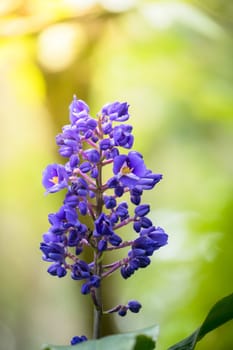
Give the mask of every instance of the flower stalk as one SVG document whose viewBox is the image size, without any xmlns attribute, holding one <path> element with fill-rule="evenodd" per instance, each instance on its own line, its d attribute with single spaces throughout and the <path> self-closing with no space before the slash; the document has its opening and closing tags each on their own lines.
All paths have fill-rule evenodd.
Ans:
<svg viewBox="0 0 233 350">
<path fill-rule="evenodd" d="M 121 149 L 128 150 L 133 147 L 134 139 L 132 132 L 132 126 L 124 123 L 129 119 L 128 104 L 117 102 L 106 104 L 97 115 L 97 119 L 90 116 L 88 104 L 81 100 L 77 100 L 75 96 L 70 106 L 70 124 L 63 127 L 62 132 L 56 138 L 60 155 L 69 160 L 64 164 L 51 164 L 44 170 L 42 182 L 47 193 L 54 193 L 64 189 L 66 190 L 63 206 L 56 212 L 48 215 L 48 219 L 51 226 L 43 236 L 43 241 L 40 246 L 44 260 L 51 263 L 48 269 L 48 273 L 59 278 L 66 276 L 68 271 L 73 281 L 82 281 L 81 292 L 84 296 L 90 294 L 94 305 L 93 327 L 93 339 L 101 337 L 101 320 L 103 314 L 116 312 L 119 316 L 125 316 L 129 310 L 136 314 L 141 308 L 141 304 L 134 300 L 112 307 L 109 311 L 104 311 L 101 289 L 103 280 L 119 270 L 123 279 L 127 279 L 139 269 L 147 267 L 151 263 L 150 256 L 161 247 L 167 244 L 168 236 L 161 227 L 155 227 L 148 215 L 151 207 L 147 204 L 141 204 L 143 190 L 152 190 L 161 179 L 163 175 L 154 173 L 146 167 L 143 157 L 139 152 L 132 150 L 125 154 Z M 127 255 L 114 262 L 104 265 L 104 253 L 128 248 Z M 128 224 L 135 233 L 135 239 L 128 241 L 115 232 Z M 82 254 L 87 246 L 93 250 L 93 261 L 82 260 Z M 112 176 L 103 184 L 102 173 L 103 166 L 112 170 Z M 75 336 L 71 341 L 72 345 L 88 340 L 85 336 Z M 91 219 L 90 228 L 82 221 L 85 215 Z"/>
<path fill-rule="evenodd" d="M 95 296 L 96 304 L 94 305 L 93 328 L 93 339 L 97 339 L 100 338 L 101 334 L 101 323 L 103 310 L 102 299 L 102 290 L 101 281 L 100 284 L 99 288 L 95 288 Z M 98 176 L 96 180 L 96 186 L 97 190 L 96 195 L 96 218 L 99 218 L 102 212 L 103 205 L 102 182 L 102 170 L 101 163 L 97 165 L 98 172 Z M 101 280 L 102 274 L 102 253 L 97 251 L 94 252 L 94 272 Z M 97 247 L 98 245 L 99 240 L 97 237 L 96 239 Z"/>
</svg>

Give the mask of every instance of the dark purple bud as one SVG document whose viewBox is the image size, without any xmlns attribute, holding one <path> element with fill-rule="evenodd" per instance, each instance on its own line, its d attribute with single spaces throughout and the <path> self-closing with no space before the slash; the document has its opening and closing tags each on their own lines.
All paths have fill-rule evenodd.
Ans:
<svg viewBox="0 0 233 350">
<path fill-rule="evenodd" d="M 142 217 L 148 214 L 150 210 L 150 206 L 146 204 L 142 205 L 139 205 L 139 206 L 135 208 L 135 215 L 141 217 Z"/>
<path fill-rule="evenodd" d="M 94 143 L 98 142 L 99 138 L 95 135 L 93 135 L 91 139 Z"/>
<path fill-rule="evenodd" d="M 65 276 L 67 272 L 65 268 L 58 264 L 54 264 L 50 266 L 47 271 L 48 273 L 54 276 L 58 276 L 60 278 Z"/>
<path fill-rule="evenodd" d="M 128 302 L 128 307 L 130 311 L 134 313 L 138 313 L 142 306 L 141 305 L 138 301 L 134 300 Z"/>
<path fill-rule="evenodd" d="M 78 230 L 74 229 L 73 229 L 69 231 L 68 238 L 68 243 L 67 241 L 68 246 L 73 247 L 71 246 L 76 246 L 79 242 L 81 238 L 79 235 L 79 234 Z"/>
<path fill-rule="evenodd" d="M 135 205 L 139 205 L 141 201 L 141 196 L 132 196 L 131 194 L 130 198 L 131 202 Z"/>
<path fill-rule="evenodd" d="M 139 267 L 144 268 L 149 265 L 151 261 L 150 260 L 147 256 L 138 256 L 137 259 L 138 265 Z"/>
<path fill-rule="evenodd" d="M 109 134 L 112 130 L 112 123 L 110 122 L 108 123 L 106 123 L 102 125 L 102 129 L 104 133 L 105 134 Z"/>
<path fill-rule="evenodd" d="M 80 170 L 84 173 L 86 173 L 90 171 L 92 167 L 90 163 L 86 161 L 87 162 L 83 162 L 80 166 Z"/>
<path fill-rule="evenodd" d="M 119 185 L 114 189 L 114 192 L 117 197 L 121 197 L 124 193 L 124 187 Z"/>
<path fill-rule="evenodd" d="M 152 221 L 148 218 L 146 217 L 142 217 L 140 220 L 141 226 L 144 228 L 148 228 L 153 225 Z"/>
<path fill-rule="evenodd" d="M 96 120 L 92 118 L 88 118 L 86 124 L 88 129 L 94 130 L 97 126 L 97 122 Z"/>
<path fill-rule="evenodd" d="M 85 295 L 90 293 L 90 290 L 91 286 L 89 282 L 89 281 L 85 283 L 84 283 L 81 288 L 81 293 Z"/>
<path fill-rule="evenodd" d="M 110 103 L 105 105 L 102 109 L 102 113 L 104 117 L 105 115 L 109 116 L 110 120 L 115 121 L 123 122 L 129 119 L 129 115 L 128 110 L 129 106 L 126 102 L 122 103 L 118 102 L 113 102 L 115 103 Z"/>
<path fill-rule="evenodd" d="M 113 145 L 113 144 L 112 140 L 108 139 L 104 139 L 100 141 L 100 148 L 101 150 L 105 150 L 110 149 Z"/>
<path fill-rule="evenodd" d="M 65 145 L 62 145 L 59 150 L 59 154 L 63 157 L 68 158 L 73 154 L 73 148 L 69 146 Z"/>
<path fill-rule="evenodd" d="M 140 232 L 141 228 L 141 223 L 139 221 L 135 221 L 133 225 L 134 230 L 138 233 Z"/>
<path fill-rule="evenodd" d="M 73 154 L 74 155 L 71 155 L 69 162 L 70 166 L 72 169 L 77 167 L 77 166 L 79 163 L 79 157 L 77 155 Z"/>
<path fill-rule="evenodd" d="M 117 236 L 119 235 L 114 234 L 109 237 L 109 242 L 114 246 L 118 246 L 122 241 L 121 237 Z"/>
<path fill-rule="evenodd" d="M 116 209 L 116 214 L 123 220 L 129 217 L 128 210 L 128 204 L 125 202 L 121 202 L 123 203 L 120 203 Z"/>
<path fill-rule="evenodd" d="M 119 182 L 117 177 L 113 177 L 109 179 L 107 183 L 108 188 L 116 188 L 118 186 Z"/>
<path fill-rule="evenodd" d="M 90 283 L 92 287 L 99 288 L 101 280 L 99 276 L 95 275 L 94 275 L 92 276 L 91 277 L 89 283 Z"/>
<path fill-rule="evenodd" d="M 87 203 L 83 201 L 80 201 L 78 205 L 79 210 L 81 215 L 86 215 L 87 213 Z"/>
<path fill-rule="evenodd" d="M 116 148 L 112 148 L 112 149 L 108 151 L 106 151 L 105 155 L 107 160 L 108 159 L 113 159 L 117 156 L 119 155 L 119 150 Z"/>
<path fill-rule="evenodd" d="M 134 271 L 138 268 L 138 263 L 137 266 L 133 266 L 127 265 L 128 266 L 123 266 L 120 271 L 123 278 L 125 279 L 129 278 L 133 273 L 134 275 Z"/>
<path fill-rule="evenodd" d="M 133 257 L 144 256 L 146 255 L 146 251 L 143 245 L 138 245 L 140 244 L 136 245 L 134 242 L 133 246 L 133 250 L 130 252 Z"/>
<path fill-rule="evenodd" d="M 118 215 L 114 213 L 112 213 L 110 217 L 111 224 L 113 225 L 118 222 Z"/>
<path fill-rule="evenodd" d="M 121 306 L 120 310 L 118 311 L 118 315 L 124 317 L 127 313 L 128 308 L 125 306 Z"/>
<path fill-rule="evenodd" d="M 85 279 L 90 277 L 90 270 L 88 265 L 85 261 L 79 260 L 72 266 L 71 278 L 75 280 L 80 280 Z"/>
<path fill-rule="evenodd" d="M 73 226 L 78 225 L 80 224 L 78 220 L 78 216 L 76 210 L 73 208 L 66 206 L 62 207 L 64 208 L 65 215 L 66 221 L 67 219 L 68 227 L 69 227 L 73 225 Z"/>
<path fill-rule="evenodd" d="M 97 178 L 99 173 L 97 167 L 95 167 L 97 166 L 93 167 L 90 173 L 90 176 L 95 179 L 96 178 Z"/>
<path fill-rule="evenodd" d="M 116 199 L 112 196 L 104 196 L 104 202 L 107 209 L 113 209 L 117 204 Z"/>
<path fill-rule="evenodd" d="M 79 196 L 86 196 L 88 193 L 88 185 L 86 181 L 82 178 L 79 177 L 75 183 L 72 183 L 71 188 L 71 192 Z"/>
<path fill-rule="evenodd" d="M 95 198 L 96 195 L 95 192 L 91 191 L 89 191 L 89 194 L 90 198 Z"/>
<path fill-rule="evenodd" d="M 87 337 L 83 335 L 81 336 L 75 336 L 71 339 L 70 343 L 71 345 L 75 345 L 80 343 L 84 341 L 87 341 Z"/>
<path fill-rule="evenodd" d="M 100 155 L 98 151 L 94 149 L 88 149 L 90 150 L 84 151 L 84 156 L 92 163 L 98 163 L 100 160 Z"/>
<path fill-rule="evenodd" d="M 106 250 L 107 246 L 107 241 L 103 239 L 99 241 L 98 244 L 98 250 L 102 252 L 102 251 Z"/>
<path fill-rule="evenodd" d="M 143 194 L 143 190 L 137 187 L 135 187 L 130 190 L 130 194 L 133 196 L 141 196 Z"/>
<path fill-rule="evenodd" d="M 85 133 L 84 137 L 86 138 L 84 139 L 88 139 L 92 137 L 93 133 L 93 131 L 91 130 L 87 130 Z"/>
<path fill-rule="evenodd" d="M 96 275 L 93 275 L 89 280 L 82 285 L 81 292 L 82 294 L 86 294 L 90 293 L 90 291 L 92 287 L 97 288 L 99 288 L 100 284 L 100 277 Z"/>
<path fill-rule="evenodd" d="M 70 192 L 69 191 L 66 195 L 63 203 L 66 205 L 74 208 L 78 205 L 79 201 L 79 200 L 77 195 L 73 194 Z"/>
</svg>

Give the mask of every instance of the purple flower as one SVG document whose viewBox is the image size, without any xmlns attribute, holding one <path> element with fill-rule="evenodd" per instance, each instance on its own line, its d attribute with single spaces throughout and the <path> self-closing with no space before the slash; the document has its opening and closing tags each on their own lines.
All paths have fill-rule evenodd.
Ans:
<svg viewBox="0 0 233 350">
<path fill-rule="evenodd" d="M 74 96 L 72 103 L 71 103 L 69 108 L 70 112 L 70 120 L 71 124 L 74 124 L 80 119 L 87 117 L 89 112 L 89 108 L 87 104 L 83 101 L 81 100 L 77 100 L 76 96 Z"/>
<path fill-rule="evenodd" d="M 133 188 L 145 174 L 146 172 L 146 167 L 143 160 L 141 156 L 138 152 L 134 152 L 132 151 L 130 152 L 129 152 L 128 156 L 124 155 L 120 155 L 115 157 L 114 160 L 113 168 L 113 172 L 124 186 L 131 188 Z"/>
<path fill-rule="evenodd" d="M 66 187 L 68 187 L 68 176 L 64 166 L 57 164 L 52 164 L 47 166 L 43 173 L 42 183 L 45 188 L 47 193 L 52 193 L 57 192 L 62 189 Z"/>
<path fill-rule="evenodd" d="M 133 135 L 131 135 L 132 127 L 133 126 L 127 125 L 126 125 L 115 126 L 112 133 L 115 144 L 115 146 L 121 146 L 125 148 L 129 149 L 132 147 L 134 139 Z"/>
<path fill-rule="evenodd" d="M 145 190 L 149 190 L 153 189 L 154 186 L 162 179 L 162 175 L 160 174 L 154 174 L 149 170 L 147 170 L 145 174 L 139 180 L 137 185 L 140 189 Z"/>
<path fill-rule="evenodd" d="M 60 234 L 62 233 L 70 227 L 75 227 L 80 224 L 78 220 L 78 216 L 76 210 L 73 208 L 66 205 L 63 205 L 56 214 L 49 214 L 48 217 L 50 224 L 52 225 L 50 229 L 52 233 Z"/>
<path fill-rule="evenodd" d="M 114 232 L 113 233 L 111 222 L 107 216 L 103 213 L 101 213 L 99 217 L 95 221 L 95 226 L 94 233 L 93 233 L 95 237 L 97 237 L 106 235 L 108 236 L 113 234 Z"/>
<path fill-rule="evenodd" d="M 118 102 L 113 102 L 115 103 L 111 103 L 107 104 L 103 107 L 101 113 L 102 111 L 103 116 L 109 116 L 110 120 L 115 121 L 123 122 L 129 119 L 129 115 L 128 111 L 129 105 L 125 102 L 122 103 Z"/>
<path fill-rule="evenodd" d="M 153 240 L 153 244 L 154 250 L 156 250 L 165 245 L 168 243 L 168 236 L 162 228 L 160 227 L 151 226 L 151 227 L 143 229 L 140 233 L 140 237 L 146 237 L 146 236 Z"/>
<path fill-rule="evenodd" d="M 56 262 L 63 263 L 65 258 L 65 251 L 64 246 L 58 243 L 43 243 L 43 241 L 40 245 L 40 248 L 43 253 L 43 258 L 45 261 L 52 262 Z"/>
<path fill-rule="evenodd" d="M 71 278 L 75 280 L 79 280 L 86 279 L 90 277 L 90 270 L 89 266 L 85 261 L 79 260 L 72 266 L 72 269 Z"/>
<path fill-rule="evenodd" d="M 62 243 L 63 245 L 64 241 L 64 235 L 62 234 L 57 234 L 50 231 L 49 231 L 44 234 L 43 235 L 43 239 L 44 243 L 51 243 L 49 242 L 56 243 Z"/>
<path fill-rule="evenodd" d="M 43 234 L 43 241 L 40 245 L 44 260 L 51 263 L 47 270 L 50 275 L 62 278 L 69 272 L 72 279 L 76 281 L 82 280 L 81 293 L 85 295 L 89 293 L 95 305 L 100 307 L 96 288 L 100 287 L 102 280 L 118 269 L 124 279 L 129 278 L 137 270 L 148 266 L 151 262 L 150 257 L 158 249 L 167 243 L 168 237 L 162 228 L 153 226 L 152 221 L 146 217 L 150 210 L 150 205 L 141 203 L 143 191 L 152 189 L 162 178 L 162 174 L 156 174 L 146 168 L 142 154 L 132 150 L 127 154 L 119 154 L 122 148 L 131 149 L 134 141 L 131 125 L 122 123 L 129 119 L 129 105 L 125 102 L 116 102 L 105 104 L 95 119 L 90 116 L 88 104 L 74 97 L 69 109 L 70 124 L 63 127 L 61 132 L 56 138 L 60 155 L 67 158 L 65 165 L 55 164 L 48 165 L 44 171 L 42 181 L 47 193 L 53 193 L 66 188 L 63 204 L 57 212 L 48 215 L 50 226 L 47 232 Z M 108 311 L 115 312 L 124 317 L 128 311 L 138 313 L 142 305 L 136 300 L 130 300 L 127 305 L 118 305 Z M 104 262 L 105 254 L 110 255 L 113 250 L 129 247 L 128 256 L 113 262 Z M 136 233 L 136 239 L 123 237 L 117 234 L 119 229 L 130 223 Z M 86 336 L 74 336 L 71 341 L 71 346 L 87 340 Z M 109 168 L 112 169 L 112 175 L 106 180 Z M 92 250 L 92 254 L 85 255 L 85 249 Z M 129 205 L 129 201 L 135 205 L 133 210 Z M 85 261 L 85 256 L 92 260 Z M 84 224 L 84 219 L 88 226 Z"/>
<path fill-rule="evenodd" d="M 62 130 L 63 132 L 57 135 L 56 138 L 56 142 L 58 146 L 60 146 L 59 152 L 61 156 L 66 157 L 71 157 L 72 154 L 76 154 L 82 146 L 80 140 L 80 136 L 76 127 L 69 125 L 65 125 Z"/>
</svg>

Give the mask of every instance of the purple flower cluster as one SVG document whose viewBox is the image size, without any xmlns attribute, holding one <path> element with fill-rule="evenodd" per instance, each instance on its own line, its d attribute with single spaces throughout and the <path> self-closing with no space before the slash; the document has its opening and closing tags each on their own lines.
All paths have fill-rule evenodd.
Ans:
<svg viewBox="0 0 233 350">
<path fill-rule="evenodd" d="M 154 173 L 146 167 L 143 157 L 139 152 L 131 150 L 134 140 L 132 133 L 132 126 L 125 123 L 129 118 L 128 103 L 115 102 L 105 105 L 95 118 L 90 116 L 88 106 L 85 102 L 74 98 L 70 106 L 70 124 L 64 126 L 61 133 L 56 137 L 60 155 L 68 159 L 65 164 L 51 164 L 44 170 L 42 182 L 47 193 L 54 193 L 65 189 L 63 204 L 57 213 L 49 214 L 48 219 L 51 226 L 43 236 L 43 241 L 40 248 L 43 253 L 43 259 L 51 263 L 48 271 L 52 276 L 64 277 L 69 270 L 72 279 L 82 281 L 81 294 L 91 294 L 94 304 L 96 305 L 95 290 L 99 288 L 103 279 L 115 271 L 120 270 L 122 277 L 126 279 L 132 275 L 135 271 L 150 264 L 150 256 L 158 249 L 167 243 L 167 235 L 162 228 L 154 226 L 148 215 L 151 207 L 147 204 L 141 204 L 141 200 L 144 190 L 151 190 L 162 179 L 162 175 Z M 122 259 L 107 265 L 102 264 L 104 252 L 129 247 L 128 254 Z M 134 241 L 126 241 L 117 233 L 119 228 L 129 224 L 137 235 Z M 138 302 L 134 301 L 125 306 L 119 305 L 110 312 L 116 311 L 119 315 L 124 316 L 128 309 L 134 312 L 138 312 L 141 306 Z M 81 255 L 86 246 L 94 251 L 94 258 L 89 263 L 81 259 Z M 112 174 L 108 180 L 103 181 L 105 168 L 112 168 Z M 92 223 L 89 228 L 84 222 L 88 222 L 84 216 L 90 217 Z M 77 338 L 74 342 L 84 341 Z M 128 201 L 123 199 L 124 196 L 128 197 Z"/>
</svg>

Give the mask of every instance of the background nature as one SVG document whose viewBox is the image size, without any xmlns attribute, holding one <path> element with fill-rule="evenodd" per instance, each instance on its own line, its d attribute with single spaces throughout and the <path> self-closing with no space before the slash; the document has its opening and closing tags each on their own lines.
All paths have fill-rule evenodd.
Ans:
<svg viewBox="0 0 233 350">
<path fill-rule="evenodd" d="M 46 273 L 48 265 L 42 261 L 39 246 L 42 234 L 48 229 L 47 214 L 59 208 L 62 198 L 58 193 L 45 197 L 41 182 L 41 173 L 47 164 L 59 161 L 54 137 L 68 121 L 68 107 L 74 94 L 89 102 L 93 117 L 105 103 L 117 100 L 129 102 L 136 143 L 134 148 L 143 153 L 149 168 L 164 175 L 163 181 L 143 198 L 153 207 L 151 218 L 170 234 L 169 244 L 156 254 L 149 268 L 139 271 L 126 282 L 117 273 L 104 285 L 106 304 L 112 305 L 134 298 L 141 301 L 143 308 L 140 314 L 120 318 L 111 316 L 106 319 L 105 332 L 113 333 L 143 328 L 158 322 L 160 326 L 159 350 L 163 350 L 191 333 L 203 320 L 212 305 L 220 298 L 232 292 L 233 244 L 232 228 L 233 190 L 232 179 L 233 97 L 233 2 L 228 0 L 184 1 L 88 0 L 0 0 L 0 143 L 1 164 L 0 181 L 1 185 L 0 284 L 0 350 L 25 350 L 40 349 L 43 343 L 68 344 L 71 336 L 85 334 L 91 336 L 91 309 L 88 297 L 80 296 L 80 284 L 68 278 L 61 279 L 53 278 Z M 210 349 L 227 350 L 233 348 L 232 321 L 209 335 L 197 346 L 198 350 Z"/>
</svg>

